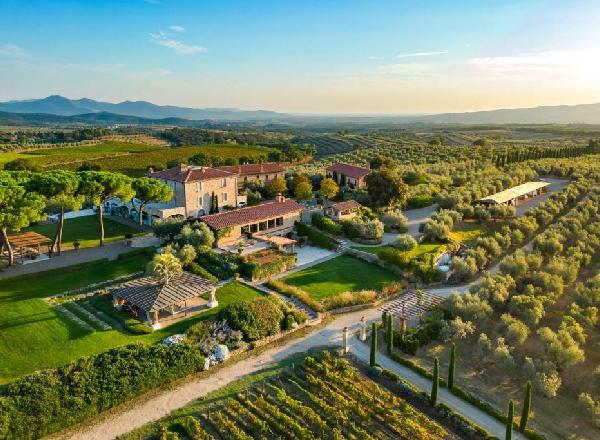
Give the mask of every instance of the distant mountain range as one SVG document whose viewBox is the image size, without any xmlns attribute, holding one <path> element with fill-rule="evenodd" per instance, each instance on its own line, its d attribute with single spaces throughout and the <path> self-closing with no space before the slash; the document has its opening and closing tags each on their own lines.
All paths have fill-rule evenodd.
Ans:
<svg viewBox="0 0 600 440">
<path fill-rule="evenodd" d="M 274 112 L 261 110 L 251 111 L 229 108 L 210 108 L 200 109 L 172 106 L 162 106 L 143 101 L 126 101 L 118 103 L 103 102 L 85 98 L 74 100 L 57 95 L 53 95 L 42 99 L 4 102 L 0 104 L 0 111 L 15 113 L 43 113 L 62 116 L 70 116 L 94 113 L 107 113 L 153 119 L 178 118 L 193 120 L 209 119 L 226 120 L 266 120 L 286 115 Z"/>
<path fill-rule="evenodd" d="M 395 115 L 368 115 L 364 116 L 350 115 L 309 115 L 281 113 L 264 110 L 244 110 L 232 108 L 210 108 L 200 109 L 172 106 L 163 106 L 144 101 L 126 101 L 119 103 L 108 103 L 85 98 L 74 100 L 56 95 L 41 99 L 4 102 L 0 103 L 0 123 L 9 124 L 101 124 L 149 124 L 195 126 L 208 126 L 213 121 L 238 123 L 243 122 L 268 122 L 292 124 L 299 123 L 408 123 L 463 124 L 600 124 L 600 104 L 567 105 L 471 112 L 413 116 Z"/>
</svg>

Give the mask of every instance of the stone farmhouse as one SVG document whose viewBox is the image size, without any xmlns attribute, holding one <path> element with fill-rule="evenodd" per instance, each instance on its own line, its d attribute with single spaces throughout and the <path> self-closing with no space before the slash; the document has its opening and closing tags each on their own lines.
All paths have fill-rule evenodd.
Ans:
<svg viewBox="0 0 600 440">
<path fill-rule="evenodd" d="M 352 189 L 358 189 L 366 186 L 364 179 L 372 170 L 368 168 L 342 163 L 336 163 L 326 167 L 326 177 L 331 178 L 336 181 L 340 187 L 348 187 Z"/>
<path fill-rule="evenodd" d="M 222 166 L 215 168 L 217 169 L 238 175 L 238 188 L 242 189 L 247 182 L 260 182 L 265 185 L 277 177 L 284 178 L 285 168 L 277 163 L 262 163 L 260 164 L 251 164 L 228 166 Z"/>
</svg>

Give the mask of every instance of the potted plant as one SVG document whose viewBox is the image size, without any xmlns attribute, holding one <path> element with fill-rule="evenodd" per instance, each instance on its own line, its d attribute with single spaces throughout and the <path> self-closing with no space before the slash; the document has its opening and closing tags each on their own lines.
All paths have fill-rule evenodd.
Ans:
<svg viewBox="0 0 600 440">
<path fill-rule="evenodd" d="M 73 246 L 75 250 L 78 250 L 80 248 L 81 244 L 79 240 L 75 240 L 73 243 Z"/>
</svg>

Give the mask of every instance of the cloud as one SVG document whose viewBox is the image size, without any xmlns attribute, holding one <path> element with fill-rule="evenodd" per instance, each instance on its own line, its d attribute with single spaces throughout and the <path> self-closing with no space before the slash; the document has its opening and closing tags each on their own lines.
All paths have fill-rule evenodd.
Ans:
<svg viewBox="0 0 600 440">
<path fill-rule="evenodd" d="M 508 56 L 480 57 L 467 60 L 467 65 L 474 69 L 477 74 L 507 78 L 523 78 L 536 77 L 536 75 L 548 75 L 573 77 L 590 76 L 597 77 L 600 66 L 600 48 L 587 48 L 572 50 L 556 50 L 526 53 Z"/>
<path fill-rule="evenodd" d="M 150 33 L 151 41 L 155 44 L 173 49 L 176 52 L 183 55 L 188 55 L 207 51 L 205 47 L 197 45 L 187 45 L 180 41 L 174 39 L 168 34 L 164 32 L 160 31 L 157 33 Z"/>
<path fill-rule="evenodd" d="M 181 32 L 185 32 L 185 28 L 183 26 L 173 25 L 169 27 L 170 30 L 174 32 L 181 33 Z"/>
<path fill-rule="evenodd" d="M 432 51 L 430 52 L 419 52 L 409 53 L 399 54 L 395 57 L 399 58 L 403 58 L 422 57 L 426 57 L 440 55 L 446 54 L 449 52 L 447 51 Z"/>
<path fill-rule="evenodd" d="M 20 47 L 16 45 L 12 44 L 4 44 L 0 46 L 0 57 L 16 58 L 19 59 L 29 58 L 31 56 L 27 52 Z"/>
</svg>

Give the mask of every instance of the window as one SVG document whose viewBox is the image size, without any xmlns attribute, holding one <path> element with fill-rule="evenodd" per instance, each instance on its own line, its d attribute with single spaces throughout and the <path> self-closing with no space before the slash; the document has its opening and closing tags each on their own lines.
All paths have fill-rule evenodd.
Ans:
<svg viewBox="0 0 600 440">
<path fill-rule="evenodd" d="M 198 192 L 202 190 L 202 182 L 200 181 L 199 180 L 196 184 L 196 189 Z"/>
<path fill-rule="evenodd" d="M 222 202 L 226 202 L 227 200 L 227 193 L 222 193 Z"/>
<path fill-rule="evenodd" d="M 251 233 L 250 232 L 250 226 L 248 225 L 246 225 L 241 227 L 241 231 L 242 235 Z"/>
<path fill-rule="evenodd" d="M 198 200 L 198 206 L 200 206 L 200 208 L 203 204 L 203 197 L 199 197 Z"/>
<path fill-rule="evenodd" d="M 263 230 L 267 229 L 267 223 L 266 221 L 264 222 L 260 222 L 259 225 L 259 231 L 263 231 Z"/>
<path fill-rule="evenodd" d="M 279 217 L 277 218 L 276 219 L 276 225 L 278 226 L 282 226 L 283 224 L 283 217 Z"/>
<path fill-rule="evenodd" d="M 268 228 L 270 229 L 274 227 L 275 225 L 275 219 L 271 219 L 269 220 L 268 221 Z"/>
<path fill-rule="evenodd" d="M 223 188 L 227 186 L 227 179 L 225 178 L 223 178 L 221 182 L 221 187 Z"/>
<path fill-rule="evenodd" d="M 258 226 L 257 224 L 254 224 L 250 225 L 250 232 L 253 233 L 257 232 L 258 230 Z"/>
</svg>

